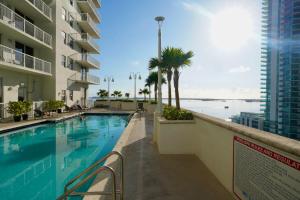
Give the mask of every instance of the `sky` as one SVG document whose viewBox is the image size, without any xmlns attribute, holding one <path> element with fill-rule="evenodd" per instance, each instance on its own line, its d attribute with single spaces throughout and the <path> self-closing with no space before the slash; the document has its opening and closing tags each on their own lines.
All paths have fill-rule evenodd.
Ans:
<svg viewBox="0 0 300 200">
<path fill-rule="evenodd" d="M 141 73 L 142 79 L 137 81 L 137 90 L 144 87 L 145 79 L 149 73 L 148 64 L 150 58 L 157 57 L 157 23 L 153 20 L 157 16 L 163 15 L 165 19 L 162 28 L 162 47 L 171 46 L 181 48 L 185 51 L 193 51 L 195 55 L 192 59 L 192 66 L 181 69 L 179 86 L 180 97 L 187 98 L 259 98 L 260 74 L 260 45 L 261 41 L 260 34 L 261 0 L 255 0 L 138 0 L 102 0 L 102 6 L 100 12 L 102 21 L 99 27 L 102 36 L 99 42 L 101 49 L 101 54 L 96 57 L 101 63 L 101 69 L 89 72 L 100 77 L 101 81 L 100 85 L 90 87 L 89 96 L 95 96 L 99 89 L 107 89 L 107 84 L 103 80 L 106 76 L 111 76 L 116 80 L 111 86 L 111 91 L 119 90 L 124 93 L 129 92 L 133 96 L 134 81 L 129 79 L 129 73 L 136 72 Z M 163 97 L 167 97 L 167 86 L 163 85 Z"/>
</svg>

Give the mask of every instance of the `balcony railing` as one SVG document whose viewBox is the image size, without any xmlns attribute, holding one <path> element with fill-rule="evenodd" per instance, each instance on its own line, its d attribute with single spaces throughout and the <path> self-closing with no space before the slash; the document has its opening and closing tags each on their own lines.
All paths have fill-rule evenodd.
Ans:
<svg viewBox="0 0 300 200">
<path fill-rule="evenodd" d="M 27 0 L 30 2 L 39 10 L 50 19 L 52 20 L 52 10 L 44 1 L 40 0 Z"/>
<path fill-rule="evenodd" d="M 31 36 L 49 46 L 52 46 L 52 36 L 39 28 L 30 22 L 19 15 L 15 13 L 15 12 L 4 5 L 0 3 L 0 19 L 8 25 L 22 32 Z"/>
<path fill-rule="evenodd" d="M 100 84 L 100 78 L 96 76 L 88 74 L 87 74 L 86 78 L 85 76 L 86 81 L 91 83 Z"/>
<path fill-rule="evenodd" d="M 86 61 L 95 65 L 96 66 L 100 66 L 99 60 L 98 62 L 94 57 L 93 57 L 89 54 L 85 53 L 87 54 L 82 54 L 81 56 L 83 61 Z"/>
<path fill-rule="evenodd" d="M 82 3 L 86 3 L 90 9 L 91 9 L 93 13 L 89 13 L 94 16 L 94 21 L 100 22 L 100 17 L 98 13 L 95 5 L 93 1 L 94 0 L 77 0 L 77 1 L 80 7 L 81 2 Z M 86 11 L 86 9 L 82 9 L 85 11 Z"/>
<path fill-rule="evenodd" d="M 82 27 L 80 27 L 86 31 L 84 32 L 88 32 L 93 35 L 93 36 L 98 38 L 100 37 L 100 33 L 98 31 L 97 27 L 95 23 L 92 19 L 88 13 L 81 13 L 78 18 L 77 20 L 80 24 L 80 22 L 85 22 L 91 27 L 87 29 L 86 30 L 84 26 Z M 92 29 L 92 32 L 90 33 L 90 29 Z"/>
<path fill-rule="evenodd" d="M 37 72 L 47 73 L 47 74 L 51 75 L 51 63 L 35 57 L 23 53 L 14 49 L 1 45 L 0 46 L 0 62 L 3 62 L 9 64 L 16 65 L 22 67 L 19 69 L 27 69 L 34 70 Z"/>
<path fill-rule="evenodd" d="M 87 74 L 80 74 L 77 73 L 73 74 L 70 78 L 70 80 L 82 83 L 93 84 L 100 84 L 100 78 L 96 76 L 92 75 L 85 73 Z"/>
<path fill-rule="evenodd" d="M 83 49 L 84 47 L 87 51 L 91 51 L 94 52 L 99 53 L 99 49 L 100 49 L 99 45 L 97 44 L 95 39 L 92 38 L 89 34 L 85 33 L 81 34 L 77 33 L 73 34 L 71 34 L 71 36 L 75 41 L 79 42 L 80 45 L 84 44 L 88 44 L 87 45 L 83 45 Z"/>
</svg>

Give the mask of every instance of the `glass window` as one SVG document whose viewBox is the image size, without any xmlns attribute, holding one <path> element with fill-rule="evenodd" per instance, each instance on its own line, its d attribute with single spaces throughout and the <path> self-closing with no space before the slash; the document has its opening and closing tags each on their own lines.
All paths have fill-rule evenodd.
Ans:
<svg viewBox="0 0 300 200">
<path fill-rule="evenodd" d="M 63 7 L 62 9 L 62 19 L 66 21 L 67 20 L 66 15 L 67 12 L 66 11 Z"/>
<path fill-rule="evenodd" d="M 73 49 L 74 47 L 74 40 L 71 35 L 68 35 L 69 40 L 68 38 L 69 42 L 69 46 Z"/>
<path fill-rule="evenodd" d="M 68 68 L 72 70 L 74 69 L 74 60 L 70 58 L 69 59 L 68 58 L 69 62 Z"/>
<path fill-rule="evenodd" d="M 71 27 L 73 27 L 74 17 L 73 19 L 72 15 L 69 14 L 69 23 Z"/>
<path fill-rule="evenodd" d="M 74 101 L 73 100 L 73 90 L 70 90 L 69 93 L 70 100 Z"/>
<path fill-rule="evenodd" d="M 0 77 L 0 103 L 4 102 L 3 101 L 3 78 Z"/>
<path fill-rule="evenodd" d="M 66 56 L 64 55 L 62 55 L 61 60 L 62 58 L 61 62 L 62 66 L 66 67 Z"/>
<path fill-rule="evenodd" d="M 64 44 L 67 44 L 67 40 L 66 33 L 62 31 L 61 34 L 63 38 Z"/>
</svg>

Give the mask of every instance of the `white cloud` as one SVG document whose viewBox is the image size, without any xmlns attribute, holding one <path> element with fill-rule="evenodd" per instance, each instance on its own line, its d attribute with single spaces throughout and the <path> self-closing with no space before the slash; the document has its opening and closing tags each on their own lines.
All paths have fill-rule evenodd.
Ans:
<svg viewBox="0 0 300 200">
<path fill-rule="evenodd" d="M 247 72 L 251 70 L 251 68 L 246 66 L 241 65 L 241 66 L 229 69 L 229 73 L 243 73 Z"/>
<path fill-rule="evenodd" d="M 207 9 L 200 4 L 199 3 L 184 1 L 183 0 L 182 5 L 185 10 L 193 12 L 199 15 L 204 16 L 210 18 L 214 17 L 213 16 L 213 14 Z"/>
</svg>

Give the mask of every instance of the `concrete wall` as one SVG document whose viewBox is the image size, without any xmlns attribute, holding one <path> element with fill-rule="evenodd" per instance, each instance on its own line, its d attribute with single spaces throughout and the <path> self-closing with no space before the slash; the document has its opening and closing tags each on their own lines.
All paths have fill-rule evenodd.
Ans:
<svg viewBox="0 0 300 200">
<path fill-rule="evenodd" d="M 163 154 L 195 154 L 208 168 L 217 178 L 220 182 L 228 191 L 233 192 L 232 183 L 233 185 L 233 140 L 235 136 L 245 137 L 265 145 L 269 148 L 285 155 L 289 155 L 296 160 L 300 161 L 300 142 L 273 134 L 232 123 L 219 119 L 211 117 L 198 113 L 194 113 L 195 118 L 194 121 L 180 122 L 169 121 L 162 119 L 157 119 L 157 130 L 154 134 L 154 142 L 156 142 L 160 153 Z"/>
</svg>

